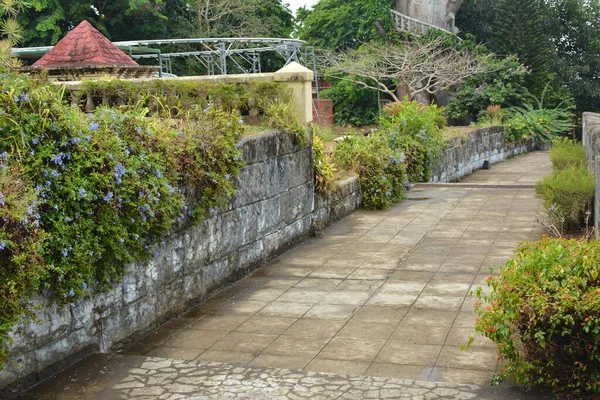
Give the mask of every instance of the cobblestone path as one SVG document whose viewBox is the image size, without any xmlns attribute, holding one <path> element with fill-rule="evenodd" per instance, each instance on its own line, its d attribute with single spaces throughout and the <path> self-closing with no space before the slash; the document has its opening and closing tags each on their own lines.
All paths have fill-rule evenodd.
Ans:
<svg viewBox="0 0 600 400">
<path fill-rule="evenodd" d="M 518 241 L 539 239 L 543 229 L 534 221 L 541 207 L 531 186 L 551 169 L 546 152 L 536 152 L 493 166 L 492 170 L 475 172 L 460 185 L 422 185 L 409 192 L 407 200 L 383 212 L 358 211 L 325 231 L 323 237 L 308 240 L 177 319 L 166 324 L 142 342 L 122 354 L 96 356 L 68 370 L 24 396 L 33 399 L 105 399 L 130 398 L 158 399 L 266 398 L 297 399 L 372 398 L 478 398 L 531 398 L 508 386 L 489 387 L 489 379 L 499 368 L 494 344 L 479 336 L 468 351 L 459 350 L 474 333 L 475 314 L 470 290 L 483 284 L 491 266 L 503 265 L 511 255 Z"/>
</svg>

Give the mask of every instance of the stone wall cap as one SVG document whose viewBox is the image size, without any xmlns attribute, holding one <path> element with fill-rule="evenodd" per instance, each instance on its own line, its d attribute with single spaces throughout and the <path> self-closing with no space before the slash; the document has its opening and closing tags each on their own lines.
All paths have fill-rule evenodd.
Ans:
<svg viewBox="0 0 600 400">
<path fill-rule="evenodd" d="M 313 71 L 307 68 L 296 62 L 292 62 L 274 73 L 274 81 L 278 81 L 280 82 L 287 81 L 312 81 L 314 77 Z"/>
</svg>

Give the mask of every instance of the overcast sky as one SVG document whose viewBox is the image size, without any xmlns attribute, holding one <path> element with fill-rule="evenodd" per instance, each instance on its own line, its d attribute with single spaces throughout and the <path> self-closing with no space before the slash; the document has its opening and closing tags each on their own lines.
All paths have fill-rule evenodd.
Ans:
<svg viewBox="0 0 600 400">
<path fill-rule="evenodd" d="M 294 13 L 295 15 L 296 10 L 301 7 L 304 6 L 310 7 L 315 4 L 318 0 L 283 0 L 284 3 L 288 3 L 289 4 L 291 9 Z"/>
</svg>

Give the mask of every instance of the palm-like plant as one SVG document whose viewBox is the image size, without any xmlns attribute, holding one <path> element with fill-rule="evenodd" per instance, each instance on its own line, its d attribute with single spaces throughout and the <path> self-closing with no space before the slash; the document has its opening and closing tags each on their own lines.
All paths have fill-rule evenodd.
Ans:
<svg viewBox="0 0 600 400">
<path fill-rule="evenodd" d="M 16 18 L 19 13 L 25 9 L 28 5 L 24 0 L 0 0 L 0 36 L 0 65 L 10 68 L 15 68 L 21 66 L 20 60 L 12 56 L 12 48 L 23 39 L 22 32 L 23 34 L 22 28 Z"/>
</svg>

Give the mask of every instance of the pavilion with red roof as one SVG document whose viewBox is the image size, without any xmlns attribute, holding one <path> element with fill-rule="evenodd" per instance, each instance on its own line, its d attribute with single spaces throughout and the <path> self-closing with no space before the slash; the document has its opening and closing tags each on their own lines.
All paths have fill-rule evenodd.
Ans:
<svg viewBox="0 0 600 400">
<path fill-rule="evenodd" d="M 25 68 L 26 70 L 41 71 L 47 71 L 49 78 L 59 80 L 79 80 L 83 78 L 90 78 L 109 75 L 113 77 L 126 78 L 138 78 L 149 77 L 156 71 L 158 67 L 142 66 L 137 63 L 128 55 L 109 41 L 106 37 L 87 21 L 83 21 L 76 28 L 71 31 L 40 59 L 31 66 Z"/>
</svg>

